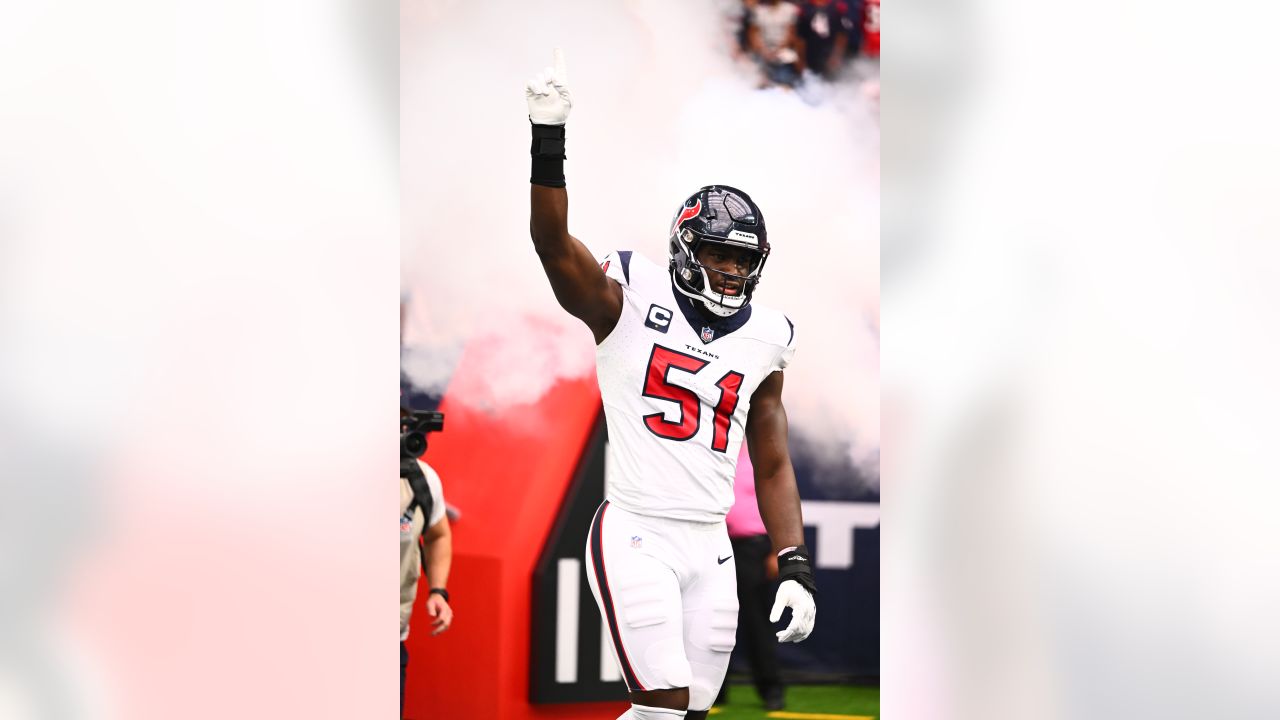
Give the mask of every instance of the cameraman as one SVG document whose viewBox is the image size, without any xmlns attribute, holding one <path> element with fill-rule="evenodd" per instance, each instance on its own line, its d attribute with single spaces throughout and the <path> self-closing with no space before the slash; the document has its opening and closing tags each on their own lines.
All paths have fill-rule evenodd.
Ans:
<svg viewBox="0 0 1280 720">
<path fill-rule="evenodd" d="M 400 490 L 400 565 L 401 589 L 400 626 L 401 683 L 400 706 L 403 714 L 408 653 L 404 642 L 409 632 L 409 622 L 416 596 L 422 566 L 425 570 L 430 590 L 425 605 L 431 619 L 432 635 L 437 635 L 451 627 L 453 615 L 446 586 L 451 563 L 451 533 L 440 478 L 434 470 L 415 455 L 425 450 L 425 434 L 417 434 L 422 449 L 411 442 L 421 414 L 401 407 L 402 448 Z"/>
</svg>

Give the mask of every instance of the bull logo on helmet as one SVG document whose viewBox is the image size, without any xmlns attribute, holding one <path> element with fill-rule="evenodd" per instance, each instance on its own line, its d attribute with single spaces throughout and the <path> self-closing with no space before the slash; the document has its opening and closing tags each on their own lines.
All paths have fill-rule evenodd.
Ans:
<svg viewBox="0 0 1280 720">
<path fill-rule="evenodd" d="M 669 234 L 674 234 L 681 224 L 688 220 L 696 217 L 701 213 L 702 207 L 700 198 L 691 206 L 685 206 L 676 219 Z"/>
</svg>

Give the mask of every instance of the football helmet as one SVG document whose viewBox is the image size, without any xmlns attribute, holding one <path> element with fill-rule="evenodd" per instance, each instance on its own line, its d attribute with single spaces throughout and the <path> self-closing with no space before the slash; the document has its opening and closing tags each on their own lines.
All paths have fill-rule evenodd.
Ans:
<svg viewBox="0 0 1280 720">
<path fill-rule="evenodd" d="M 770 250 L 763 215 L 758 207 L 745 192 L 726 185 L 709 185 L 701 188 L 686 200 L 674 215 L 669 240 L 670 269 L 675 287 L 680 293 L 703 303 L 709 311 L 722 317 L 733 315 L 747 305 L 759 280 Z M 713 290 L 708 273 L 713 272 L 698 262 L 697 253 L 704 243 L 714 243 L 750 251 L 752 255 L 748 273 L 743 276 L 725 273 L 727 277 L 740 279 L 742 287 L 739 295 L 728 295 Z"/>
</svg>

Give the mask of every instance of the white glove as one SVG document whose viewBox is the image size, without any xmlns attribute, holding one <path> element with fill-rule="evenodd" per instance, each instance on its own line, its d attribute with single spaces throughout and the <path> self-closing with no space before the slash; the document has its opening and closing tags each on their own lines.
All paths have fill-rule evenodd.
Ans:
<svg viewBox="0 0 1280 720">
<path fill-rule="evenodd" d="M 770 623 L 777 623 L 781 617 L 784 607 L 789 607 L 793 610 L 791 624 L 784 630 L 776 633 L 779 642 L 800 642 L 807 638 L 812 631 L 816 616 L 816 606 L 812 595 L 799 583 L 794 580 L 786 580 L 780 584 L 770 616 Z"/>
<path fill-rule="evenodd" d="M 557 47 L 553 51 L 553 65 L 547 68 L 526 83 L 526 96 L 530 120 L 533 124 L 546 125 L 565 125 L 572 103 L 567 84 L 567 71 L 563 51 Z"/>
</svg>

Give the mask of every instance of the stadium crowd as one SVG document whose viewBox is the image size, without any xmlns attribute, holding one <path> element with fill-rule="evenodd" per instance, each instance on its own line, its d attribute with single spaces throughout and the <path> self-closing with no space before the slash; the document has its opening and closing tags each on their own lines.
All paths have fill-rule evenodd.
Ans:
<svg viewBox="0 0 1280 720">
<path fill-rule="evenodd" d="M 760 67 L 760 87 L 795 87 L 814 77 L 829 81 L 839 78 L 853 59 L 859 57 L 879 57 L 879 0 L 741 0 L 734 4 L 732 13 L 736 31 L 735 54 L 752 58 Z"/>
</svg>

